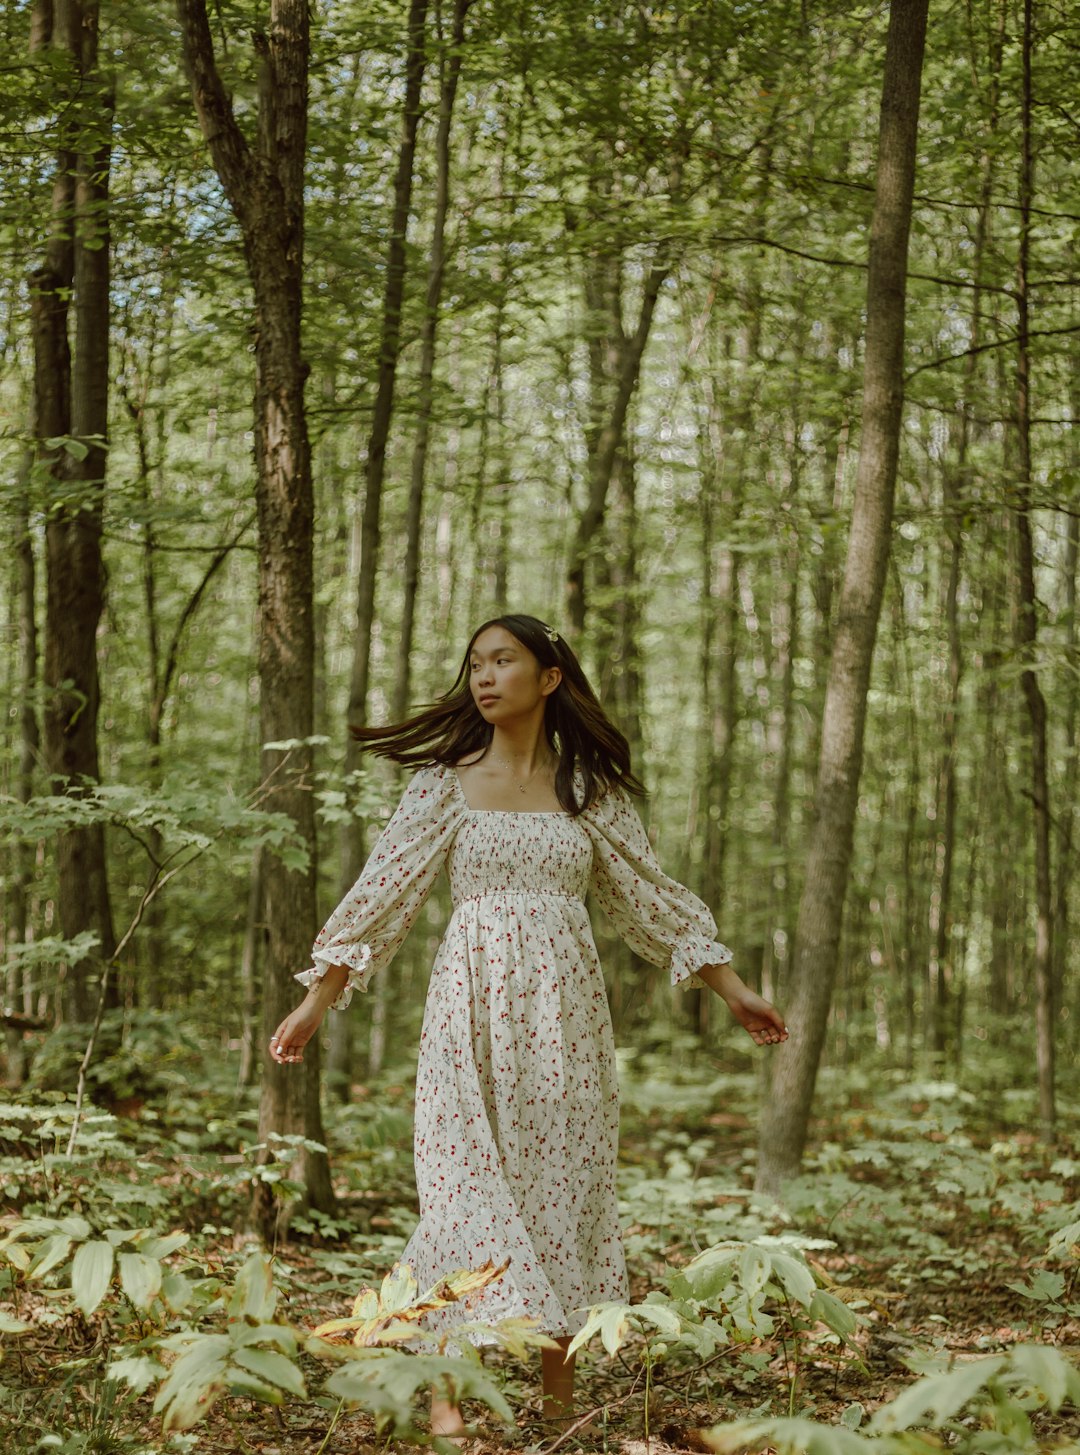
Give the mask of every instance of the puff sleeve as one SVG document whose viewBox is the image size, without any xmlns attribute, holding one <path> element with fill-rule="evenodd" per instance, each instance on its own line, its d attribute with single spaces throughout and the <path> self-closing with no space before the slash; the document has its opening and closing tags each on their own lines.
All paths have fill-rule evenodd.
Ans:
<svg viewBox="0 0 1080 1455">
<path fill-rule="evenodd" d="M 387 966 L 404 941 L 443 865 L 462 816 L 462 799 L 453 792 L 447 771 L 440 767 L 422 769 L 412 778 L 398 807 L 381 834 L 361 874 L 317 936 L 312 952 L 313 968 L 299 973 L 294 978 L 310 988 L 334 965 L 347 966 L 350 978 L 332 1008 L 346 1009 L 355 989 L 364 990 L 375 971 Z"/>
<path fill-rule="evenodd" d="M 704 985 L 694 972 L 704 965 L 729 963 L 733 953 L 716 939 L 716 925 L 708 908 L 696 895 L 664 873 L 649 842 L 637 810 L 624 792 L 613 790 L 580 816 L 594 846 L 590 888 L 619 934 L 634 951 L 653 964 L 670 971 L 672 986 Z"/>
</svg>

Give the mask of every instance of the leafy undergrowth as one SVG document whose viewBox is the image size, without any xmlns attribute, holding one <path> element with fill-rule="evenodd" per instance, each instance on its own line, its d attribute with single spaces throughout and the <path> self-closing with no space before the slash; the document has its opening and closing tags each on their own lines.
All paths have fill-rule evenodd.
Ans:
<svg viewBox="0 0 1080 1455">
<path fill-rule="evenodd" d="M 632 1285 L 629 1305 L 594 1311 L 579 1340 L 578 1406 L 589 1426 L 550 1426 L 541 1417 L 536 1341 L 520 1326 L 489 1331 L 500 1342 L 474 1361 L 407 1352 L 419 1308 L 467 1296 L 469 1286 L 417 1291 L 403 1274 L 383 1283 L 417 1215 L 411 1168 L 411 1079 L 405 1067 L 328 1113 L 339 1204 L 334 1217 L 296 1211 L 268 1259 L 239 1231 L 255 1179 L 273 1179 L 288 1202 L 288 1139 L 260 1161 L 253 1105 L 211 1084 L 196 1105 L 180 1087 L 149 1096 L 123 1118 L 94 1109 L 67 1155 L 72 1103 L 46 1091 L 0 1106 L 0 1432 L 6 1452 L 262 1451 L 265 1455 L 409 1448 L 424 1438 L 425 1393 L 432 1380 L 463 1380 L 474 1453 L 520 1451 L 810 1450 L 816 1455 L 855 1455 L 888 1445 L 888 1455 L 1052 1449 L 1080 1442 L 1076 1364 L 1080 1346 L 1080 1159 L 1030 1136 L 1031 1109 L 1023 1098 L 945 1083 L 831 1077 L 823 1087 L 812 1155 L 780 1206 L 753 1196 L 755 1075 L 727 1071 L 688 1045 L 623 1057 L 623 1132 L 620 1195 Z"/>
</svg>

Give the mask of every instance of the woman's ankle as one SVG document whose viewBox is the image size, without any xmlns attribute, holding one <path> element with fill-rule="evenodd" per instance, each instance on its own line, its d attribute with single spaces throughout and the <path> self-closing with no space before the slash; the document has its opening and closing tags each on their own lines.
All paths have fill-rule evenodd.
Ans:
<svg viewBox="0 0 1080 1455">
<path fill-rule="evenodd" d="M 432 1434 L 450 1438 L 463 1435 L 466 1428 L 460 1407 L 454 1403 L 433 1395 L 431 1401 L 431 1411 L 430 1422 Z"/>
</svg>

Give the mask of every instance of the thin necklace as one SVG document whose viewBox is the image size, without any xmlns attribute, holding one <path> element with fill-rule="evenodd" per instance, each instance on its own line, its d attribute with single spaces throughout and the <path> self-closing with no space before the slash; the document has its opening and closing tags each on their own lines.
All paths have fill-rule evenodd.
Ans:
<svg viewBox="0 0 1080 1455">
<path fill-rule="evenodd" d="M 532 780 L 536 775 L 544 764 L 539 762 L 528 777 L 522 783 L 510 760 L 502 758 L 496 758 L 495 761 L 501 766 L 508 770 L 517 781 L 517 786 L 520 793 L 524 794 Z"/>
</svg>

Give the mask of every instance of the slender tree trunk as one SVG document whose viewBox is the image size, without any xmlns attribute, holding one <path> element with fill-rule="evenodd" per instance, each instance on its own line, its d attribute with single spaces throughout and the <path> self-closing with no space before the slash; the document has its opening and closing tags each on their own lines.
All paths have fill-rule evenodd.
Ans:
<svg viewBox="0 0 1080 1455">
<path fill-rule="evenodd" d="M 80 93 L 65 100 L 53 192 L 51 231 L 44 264 L 31 279 L 31 315 L 35 362 L 35 431 L 38 458 L 56 482 L 61 503 L 50 512 L 46 528 L 45 701 L 44 722 L 45 767 L 58 792 L 72 792 L 99 778 L 98 715 L 100 693 L 96 641 L 106 591 L 101 534 L 108 420 L 109 254 L 108 186 L 112 101 L 98 70 L 98 5 L 77 0 L 58 0 L 49 14 L 40 9 L 35 20 L 35 40 L 68 51 Z M 115 946 L 108 886 L 104 830 L 100 824 L 62 830 L 57 841 L 59 929 L 67 940 L 89 930 L 99 937 L 99 964 L 111 956 Z M 90 982 L 94 961 L 72 967 L 69 1015 L 78 1021 L 92 1020 L 96 998 Z M 59 437 L 76 441 L 69 449 L 48 447 L 46 441 Z M 73 342 L 69 340 L 71 306 L 74 310 Z"/>
<path fill-rule="evenodd" d="M 963 550 L 963 523 L 971 483 L 968 454 L 972 430 L 973 399 L 982 335 L 982 280 L 994 176 L 995 142 L 998 126 L 1005 12 L 1002 6 L 999 26 L 991 41 L 988 143 L 982 159 L 982 177 L 972 260 L 974 287 L 972 319 L 956 433 L 957 447 L 955 469 L 946 468 L 943 479 L 945 529 L 948 543 L 948 569 L 943 603 L 948 643 L 947 698 L 942 720 L 942 744 L 936 785 L 936 837 L 931 896 L 928 1001 L 933 1003 L 931 1042 L 935 1053 L 943 1056 L 949 1049 L 950 1029 L 958 1029 L 956 1013 L 949 1004 L 957 964 L 953 947 L 952 898 L 953 868 L 956 848 L 958 731 L 963 658 L 958 606 Z M 960 1042 L 954 1038 L 951 1049 L 958 1053 Z"/>
<path fill-rule="evenodd" d="M 406 274 L 406 236 L 412 195 L 416 141 L 420 117 L 422 85 L 426 62 L 425 39 L 428 0 L 411 0 L 408 15 L 404 105 L 388 246 L 380 341 L 378 379 L 371 428 L 367 444 L 356 623 L 347 721 L 355 727 L 366 723 L 375 596 L 381 529 L 381 511 L 386 452 L 392 419 L 401 339 L 401 321 Z M 343 891 L 351 887 L 362 867 L 364 831 L 359 819 L 343 832 L 340 883 Z M 345 773 L 354 772 L 360 761 L 360 751 L 353 739 L 346 740 Z"/>
<path fill-rule="evenodd" d="M 424 315 L 421 334 L 417 429 L 413 449 L 406 524 L 403 613 L 397 651 L 397 670 L 392 700 L 392 717 L 397 722 L 405 717 L 409 705 L 413 640 L 420 565 L 420 545 L 426 465 L 434 401 L 434 377 L 437 335 L 445 269 L 445 231 L 450 199 L 451 129 L 463 54 L 465 22 L 472 0 L 455 0 L 449 55 L 442 58 L 438 129 L 435 148 L 436 190 Z"/>
<path fill-rule="evenodd" d="M 262 947 L 265 939 L 265 923 L 262 898 L 262 873 L 263 851 L 260 846 L 254 851 L 250 870 L 248 899 L 241 956 L 241 985 L 242 1007 L 241 1046 L 238 1080 L 241 1087 L 254 1084 L 259 1064 L 258 1047 L 258 1034 L 260 1026 L 259 1003 L 259 971 Z"/>
<path fill-rule="evenodd" d="M 763 1191 L 777 1193 L 784 1178 L 797 1173 L 805 1143 L 815 1081 L 824 1040 L 841 932 L 862 760 L 867 694 L 888 559 L 902 411 L 906 269 L 913 191 L 922 64 L 928 0 L 892 0 L 886 50 L 876 189 L 870 241 L 861 446 L 852 520 L 823 716 L 814 818 L 799 916 L 791 1001 L 787 1009 L 792 1028 L 790 1040 L 779 1048 L 760 1134 L 757 1186 Z"/>
<path fill-rule="evenodd" d="M 147 653 L 148 699 L 146 730 L 150 789 L 157 791 L 161 786 L 162 764 L 161 758 L 164 697 L 161 690 L 162 659 L 157 576 L 159 554 L 154 512 L 154 476 L 162 473 L 161 449 L 162 427 L 158 419 L 158 460 L 154 459 L 149 400 L 155 382 L 167 387 L 171 335 L 175 310 L 176 285 L 165 281 L 161 312 L 153 316 L 141 377 L 137 361 L 133 357 L 130 371 L 120 370 L 119 390 L 135 433 L 138 464 L 137 486 L 143 511 L 142 542 L 143 597 Z M 157 895 L 146 908 L 142 926 L 143 962 L 153 968 L 139 983 L 139 990 L 148 1005 L 163 1006 L 169 989 L 168 962 L 163 946 L 165 898 Z M 163 837 L 156 824 L 146 830 L 146 845 L 155 864 L 162 862 Z M 166 367 L 160 380 L 155 378 L 159 338 L 163 338 Z"/>
<path fill-rule="evenodd" d="M 29 485 L 31 458 L 28 453 L 23 456 L 16 485 L 17 513 L 15 526 L 16 590 L 18 633 L 19 727 L 19 754 L 16 785 L 16 799 L 25 805 L 33 795 L 41 741 L 36 705 L 38 678 L 38 651 L 36 605 L 36 566 L 30 520 Z M 26 944 L 30 922 L 28 910 L 33 871 L 34 850 L 31 844 L 19 842 L 12 847 L 14 870 L 8 902 L 7 947 Z M 10 1026 L 6 1032 L 8 1077 L 13 1085 L 19 1086 L 25 1077 L 26 1061 L 21 1031 Z M 6 974 L 6 999 L 9 1007 L 29 1009 L 25 1003 L 28 986 L 25 972 L 20 975 L 13 960 Z"/>
<path fill-rule="evenodd" d="M 1064 708 L 1064 728 L 1065 748 L 1062 777 L 1066 784 L 1075 785 L 1078 762 L 1077 719 L 1080 708 L 1080 649 L 1077 638 L 1077 573 L 1080 568 L 1080 517 L 1076 513 L 1080 503 L 1080 497 L 1074 494 L 1072 512 L 1068 518 L 1067 535 L 1062 566 L 1062 604 L 1060 619 L 1066 623 L 1064 650 L 1069 669 Z M 1068 963 L 1071 879 L 1075 864 L 1074 841 L 1077 814 L 1075 793 L 1069 792 L 1063 796 L 1058 815 L 1056 882 L 1054 905 L 1054 1005 L 1062 1006 Z"/>
<path fill-rule="evenodd" d="M 618 273 L 622 260 L 605 252 L 586 260 L 586 291 L 593 331 L 601 318 L 606 321 L 607 334 L 593 340 L 591 372 L 592 420 L 589 428 L 586 503 L 579 516 L 570 549 L 566 580 L 567 620 L 574 635 L 580 642 L 587 615 L 587 566 L 592 553 L 598 548 L 618 453 L 621 448 L 630 401 L 638 381 L 660 291 L 671 270 L 667 245 L 661 243 L 655 250 L 643 288 L 636 326 L 629 336 L 624 330 Z"/>
<path fill-rule="evenodd" d="M 260 66 L 257 133 L 253 146 L 241 130 L 217 68 L 204 0 L 177 0 L 184 50 L 196 110 L 213 162 L 241 229 L 254 298 L 255 380 L 254 420 L 258 533 L 260 727 L 264 781 L 271 785 L 269 806 L 291 818 L 310 853 L 306 869 L 290 869 L 274 854 L 263 856 L 262 885 L 266 927 L 262 1045 L 296 1001 L 295 970 L 308 962 L 315 929 L 315 831 L 311 787 L 314 649 L 313 610 L 313 502 L 310 448 L 304 406 L 305 363 L 302 353 L 303 204 L 310 38 L 308 0 L 270 0 L 269 34 L 254 37 Z M 311 1044 L 300 1071 L 264 1058 L 259 1132 L 264 1145 L 275 1134 L 299 1133 L 322 1144 L 317 1040 Z M 304 1151 L 296 1168 L 311 1204 L 328 1210 L 334 1202 L 326 1154 Z M 270 1183 L 257 1182 L 253 1215 L 265 1238 L 274 1234 L 278 1214 Z M 298 739 L 300 746 L 285 750 L 267 745 Z"/>
<path fill-rule="evenodd" d="M 409 0 L 404 102 L 386 264 L 376 394 L 366 453 L 365 490 L 361 516 L 356 618 L 347 717 L 350 726 L 364 726 L 367 717 L 386 454 L 392 420 L 401 342 L 401 323 L 407 267 L 406 240 L 413 186 L 416 140 L 420 120 L 422 84 L 426 65 L 426 25 L 429 0 Z M 365 824 L 355 815 L 343 826 L 340 839 L 339 889 L 343 895 L 357 879 L 364 862 Z M 371 996 L 368 1070 L 373 1076 L 379 1068 L 385 1025 L 387 988 L 384 977 L 377 978 Z M 333 1025 L 335 1072 L 340 1083 L 351 1078 L 352 1021 L 338 1016 Z M 361 764 L 361 748 L 350 735 L 346 740 L 344 767 L 347 786 Z"/>
<path fill-rule="evenodd" d="M 1038 632 L 1031 511 L 1032 507 L 1031 406 L 1028 286 L 1034 170 L 1032 143 L 1032 86 L 1033 0 L 1023 2 L 1020 202 L 1020 228 L 1016 286 L 1017 322 L 1016 423 L 1018 458 L 1015 517 L 1017 537 L 1017 638 L 1022 663 L 1021 686 L 1029 721 L 1031 782 L 1035 852 L 1036 929 L 1034 971 L 1036 1003 L 1036 1050 L 1040 1118 L 1045 1135 L 1052 1133 L 1055 1119 L 1053 943 L 1053 906 L 1047 728 L 1047 710 L 1035 666 Z"/>
</svg>

